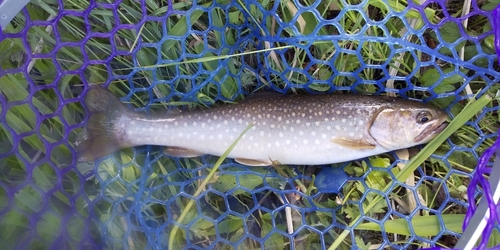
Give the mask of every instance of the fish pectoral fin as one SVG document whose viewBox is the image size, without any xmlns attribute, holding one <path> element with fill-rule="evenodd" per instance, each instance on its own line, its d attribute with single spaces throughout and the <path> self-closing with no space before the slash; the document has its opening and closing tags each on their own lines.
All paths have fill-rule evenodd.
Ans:
<svg viewBox="0 0 500 250">
<path fill-rule="evenodd" d="M 365 140 L 361 139 L 359 140 L 355 140 L 344 138 L 334 138 L 330 140 L 332 142 L 345 147 L 355 149 L 374 149 L 376 146 L 374 144 L 370 143 Z"/>
<path fill-rule="evenodd" d="M 205 154 L 194 150 L 192 150 L 187 148 L 177 147 L 167 147 L 164 151 L 164 153 L 170 156 L 177 157 L 183 157 L 187 158 L 191 157 L 195 157 L 200 156 Z"/>
<path fill-rule="evenodd" d="M 235 161 L 243 165 L 252 166 L 268 166 L 273 164 L 272 162 L 268 162 L 257 160 L 241 158 L 236 158 Z"/>
</svg>

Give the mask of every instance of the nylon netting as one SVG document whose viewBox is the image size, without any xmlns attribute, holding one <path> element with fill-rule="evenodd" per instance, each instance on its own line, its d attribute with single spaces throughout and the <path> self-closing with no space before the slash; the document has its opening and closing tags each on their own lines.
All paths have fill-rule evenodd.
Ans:
<svg viewBox="0 0 500 250">
<path fill-rule="evenodd" d="M 73 141 L 88 119 L 83 99 L 90 84 L 103 84 L 137 111 L 155 112 L 186 104 L 193 106 L 200 103 L 209 106 L 219 101 L 241 100 L 244 95 L 261 88 L 281 93 L 350 91 L 376 94 L 393 93 L 404 98 L 422 99 L 444 108 L 453 119 L 473 95 L 477 98 L 497 90 L 500 73 L 494 45 L 493 1 L 473 2 L 470 13 L 462 16 L 460 1 L 426 1 L 421 3 L 389 0 L 371 1 L 179 1 L 53 1 L 31 1 L 0 35 L 0 226 L 2 245 L 8 248 L 167 248 L 173 227 L 178 226 L 174 247 L 178 249 L 257 249 L 321 249 L 337 244 L 341 249 L 371 246 L 396 249 L 453 245 L 460 233 L 451 229 L 448 214 L 465 214 L 467 210 L 466 190 L 480 155 L 490 146 L 498 135 L 498 126 L 487 122 L 497 117 L 498 107 L 491 103 L 439 148 L 414 174 L 414 183 L 393 181 L 390 191 L 381 191 L 408 160 L 403 154 L 392 153 L 334 166 L 294 166 L 278 168 L 249 168 L 226 159 L 216 175 L 197 197 L 193 195 L 218 159 L 212 156 L 184 159 L 165 156 L 160 146 L 144 146 L 124 150 L 92 163 L 76 164 Z M 434 220 L 426 228 L 433 233 L 425 234 L 418 218 L 430 215 Z M 408 233 L 391 231 L 390 223 L 405 221 Z M 179 218 L 191 199 L 195 204 L 180 224 Z M 364 210 L 379 194 L 384 198 L 371 211 Z M 358 229 L 363 224 L 379 229 Z M 479 188 L 474 197 L 479 199 L 482 194 Z M 418 148 L 407 151 L 412 157 Z"/>
</svg>

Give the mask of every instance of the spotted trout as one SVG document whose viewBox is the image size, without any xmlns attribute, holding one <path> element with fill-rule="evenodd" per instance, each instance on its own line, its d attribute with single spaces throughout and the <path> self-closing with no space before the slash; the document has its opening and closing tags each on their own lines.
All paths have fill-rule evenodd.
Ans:
<svg viewBox="0 0 500 250">
<path fill-rule="evenodd" d="M 75 142 L 79 162 L 92 161 L 125 148 L 142 145 L 165 145 L 165 154 L 178 157 L 193 157 L 207 154 L 221 156 L 246 128 L 251 125 L 251 129 L 246 132 L 228 156 L 245 165 L 254 166 L 265 166 L 275 163 L 297 165 L 318 165 L 345 162 L 429 142 L 446 127 L 447 115 L 440 109 L 420 102 L 388 97 L 361 95 L 282 95 L 269 97 L 251 98 L 240 103 L 222 105 L 212 108 L 175 113 L 156 114 L 150 115 L 133 111 L 123 104 L 110 91 L 103 88 L 91 88 L 86 95 L 85 103 L 90 113 L 86 126 Z"/>
</svg>

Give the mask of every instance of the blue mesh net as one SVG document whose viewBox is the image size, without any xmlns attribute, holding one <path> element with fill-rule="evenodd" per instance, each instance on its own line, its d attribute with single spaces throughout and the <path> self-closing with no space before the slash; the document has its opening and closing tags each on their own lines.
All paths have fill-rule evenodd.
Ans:
<svg viewBox="0 0 500 250">
<path fill-rule="evenodd" d="M 156 112 L 178 106 L 212 105 L 220 101 L 237 101 L 254 90 L 263 88 L 275 92 L 360 92 L 378 95 L 389 93 L 408 99 L 421 99 L 443 108 L 453 119 L 470 99 L 497 92 L 500 76 L 494 38 L 496 19 L 491 18 L 496 1 L 473 2 L 468 14 L 462 13 L 462 2 L 426 1 L 422 3 L 386 0 L 372 1 L 218 1 L 214 2 L 128 1 L 34 1 L 26 6 L 0 35 L 0 227 L 2 244 L 9 248 L 167 248 L 170 244 L 176 249 L 234 248 L 247 249 L 363 248 L 369 245 L 399 249 L 432 246 L 453 246 L 460 234 L 453 225 L 467 210 L 466 190 L 479 158 L 498 135 L 498 103 L 493 101 L 447 141 L 405 182 L 396 181 L 395 174 L 419 148 L 331 166 L 288 166 L 264 168 L 244 167 L 227 158 L 199 196 L 195 193 L 217 161 L 217 157 L 174 158 L 164 155 L 160 146 L 144 146 L 124 150 L 92 163 L 76 163 L 73 142 L 88 118 L 83 100 L 90 84 L 103 84 L 137 111 Z M 433 219 L 422 224 L 422 217 Z M 481 198 L 481 189 L 474 196 Z"/>
</svg>

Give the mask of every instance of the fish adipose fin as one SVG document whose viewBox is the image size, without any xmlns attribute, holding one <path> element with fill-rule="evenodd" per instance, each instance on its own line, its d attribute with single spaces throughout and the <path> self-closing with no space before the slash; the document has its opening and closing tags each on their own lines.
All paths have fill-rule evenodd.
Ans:
<svg viewBox="0 0 500 250">
<path fill-rule="evenodd" d="M 329 141 L 347 148 L 356 149 L 373 149 L 376 147 L 375 145 L 365 141 L 366 140 L 352 140 L 344 138 L 334 138 Z"/>
<path fill-rule="evenodd" d="M 110 154 L 124 148 L 131 147 L 125 140 L 125 131 L 120 130 L 120 118 L 129 111 L 120 101 L 116 96 L 106 89 L 96 87 L 89 90 L 85 98 L 85 103 L 88 109 L 90 115 L 88 119 L 87 124 L 83 131 L 78 135 L 75 142 L 77 154 L 77 161 L 82 162 L 93 161 L 99 158 Z"/>
<path fill-rule="evenodd" d="M 241 158 L 236 158 L 235 161 L 243 165 L 252 166 L 269 166 L 273 164 L 272 162 L 266 162 L 257 160 Z"/>
<path fill-rule="evenodd" d="M 205 154 L 202 153 L 194 150 L 180 147 L 167 147 L 164 151 L 165 154 L 174 157 L 188 157 L 186 158 L 193 157 L 197 157 Z"/>
</svg>

